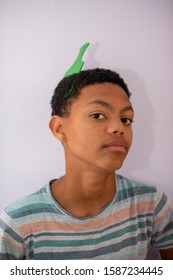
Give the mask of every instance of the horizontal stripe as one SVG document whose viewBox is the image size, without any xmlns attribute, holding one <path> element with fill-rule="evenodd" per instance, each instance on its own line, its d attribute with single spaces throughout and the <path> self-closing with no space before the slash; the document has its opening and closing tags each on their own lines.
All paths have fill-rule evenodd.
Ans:
<svg viewBox="0 0 173 280">
<path fill-rule="evenodd" d="M 64 215 L 59 211 L 56 210 L 58 209 L 53 209 L 48 207 L 46 208 L 47 207 L 42 208 L 38 206 L 37 207 L 39 208 L 36 208 L 32 203 L 32 206 L 31 204 L 29 208 L 27 205 L 26 210 L 25 212 L 23 208 L 22 208 L 19 213 L 9 213 L 10 216 L 15 219 L 21 218 L 23 219 L 24 215 L 27 219 L 27 216 L 36 215 L 34 214 L 52 213 L 57 215 L 58 214 Z"/>
<path fill-rule="evenodd" d="M 161 234 L 166 234 L 170 232 L 168 231 L 172 232 L 173 226 L 173 222 L 171 222 L 165 226 L 162 231 L 158 231 L 154 234 L 151 236 L 155 239 L 160 237 L 159 236 L 163 235 Z"/>
<path fill-rule="evenodd" d="M 138 221 L 143 219 L 144 218 L 148 218 L 145 222 L 145 224 L 151 227 L 152 227 L 152 224 L 151 219 L 152 215 L 149 213 L 146 214 L 138 215 L 116 223 L 102 229 L 93 231 L 85 232 L 73 232 L 75 231 L 69 232 L 63 232 L 65 231 L 59 232 L 59 231 L 57 232 L 45 231 L 38 234 L 33 234 L 29 235 L 24 238 L 24 241 L 27 241 L 27 239 L 32 237 L 35 239 L 42 237 L 48 237 L 52 236 L 57 238 L 58 237 L 64 236 L 67 237 L 73 237 L 71 238 L 78 236 L 90 236 L 99 235 L 110 230 L 117 230 L 115 229 L 121 226 L 124 226 L 129 223 L 132 223 L 132 221 Z"/>
<path fill-rule="evenodd" d="M 2 237 L 0 241 L 2 246 L 6 246 L 6 245 L 11 248 L 14 248 L 16 250 L 21 251 L 22 246 L 20 245 L 18 244 L 20 243 L 15 243 L 15 245 L 12 239 L 11 240 L 4 237 Z"/>
<path fill-rule="evenodd" d="M 7 235 L 12 236 L 13 239 L 18 242 L 23 243 L 23 241 L 21 237 L 13 230 L 6 224 L 0 219 L 0 228 L 4 231 L 2 232 L 9 234 Z"/>
<path fill-rule="evenodd" d="M 159 217 L 155 219 L 154 222 L 155 225 L 159 223 L 164 223 L 165 219 L 168 217 L 171 212 L 172 209 L 169 207 L 170 208 L 166 208 L 166 209 L 161 216 L 157 216 Z"/>
<path fill-rule="evenodd" d="M 160 238 L 159 240 L 155 242 L 155 244 L 159 244 L 164 243 L 168 241 L 172 241 L 168 244 L 172 244 L 172 248 L 173 246 L 173 234 L 169 235 L 164 237 L 165 238 Z"/>
<path fill-rule="evenodd" d="M 142 186 L 138 187 L 140 186 L 136 187 L 134 187 L 128 188 L 128 192 L 127 189 L 123 189 L 120 191 L 118 193 L 116 200 L 116 202 L 122 202 L 120 201 L 124 200 L 134 197 L 134 195 L 137 196 L 142 197 L 143 200 L 145 196 L 146 197 L 149 197 L 146 195 L 150 194 L 154 197 L 156 192 L 155 188 L 151 188 Z"/>
<path fill-rule="evenodd" d="M 3 247 L 10 251 L 11 250 L 14 252 L 21 253 L 19 252 L 23 252 L 23 248 L 19 248 L 18 246 L 18 249 L 14 247 L 17 247 L 15 246 L 9 245 L 11 244 L 6 242 L 0 241 L 0 247 L 3 248 Z"/>
<path fill-rule="evenodd" d="M 56 231 L 58 230 L 62 232 L 63 231 L 73 231 L 77 232 L 82 231 L 87 231 L 87 229 L 94 230 L 106 227 L 109 219 L 109 224 L 112 224 L 118 222 L 121 220 L 127 219 L 128 216 L 129 218 L 129 213 L 126 208 L 122 210 L 121 210 L 109 215 L 109 217 L 100 218 L 99 216 L 96 223 L 94 219 L 89 222 L 81 223 L 65 223 L 61 221 L 54 221 L 48 220 L 50 221 L 33 222 L 30 224 L 24 224 L 26 225 L 20 227 L 20 231 L 24 237 L 25 236 L 28 235 L 32 229 L 35 233 L 42 232 L 46 229 L 48 231 Z M 131 210 L 130 212 L 131 216 L 135 216 L 136 212 L 136 209 L 138 209 L 138 213 L 143 215 L 144 211 L 148 213 L 153 211 L 153 203 L 151 200 L 148 204 L 144 203 L 136 204 L 131 206 Z"/>
<path fill-rule="evenodd" d="M 87 239 L 81 240 L 48 240 L 35 242 L 35 247 L 67 247 L 65 246 L 72 247 L 70 246 L 74 247 L 81 246 L 92 245 L 92 246 L 109 240 L 110 241 L 113 239 L 121 237 L 125 234 L 132 232 L 134 232 L 134 235 L 137 230 L 137 226 L 136 225 L 132 225 L 115 232 L 113 232 L 110 234 L 105 235 L 101 237 Z M 139 223 L 138 227 L 143 228 L 147 225 L 144 223 Z"/>
<path fill-rule="evenodd" d="M 35 259 L 40 260 L 48 259 L 57 260 L 65 260 L 74 259 L 87 259 L 94 258 L 98 256 L 107 255 L 110 253 L 114 252 L 121 251 L 121 248 L 127 248 L 133 244 L 138 244 L 136 243 L 145 239 L 145 236 L 141 234 L 137 236 L 127 239 L 121 242 L 116 244 L 112 244 L 106 247 L 101 247 L 97 249 L 93 250 L 88 250 L 77 252 L 67 252 L 55 253 L 51 253 L 47 254 L 46 252 L 44 253 L 40 253 L 35 255 Z"/>
</svg>

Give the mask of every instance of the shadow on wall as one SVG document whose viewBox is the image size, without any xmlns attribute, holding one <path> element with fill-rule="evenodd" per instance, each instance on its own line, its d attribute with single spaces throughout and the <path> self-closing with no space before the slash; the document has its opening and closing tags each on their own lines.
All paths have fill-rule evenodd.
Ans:
<svg viewBox="0 0 173 280">
<path fill-rule="evenodd" d="M 96 61 L 95 55 L 98 51 L 97 52 L 98 47 L 99 49 L 100 43 L 97 43 L 90 45 L 87 51 L 87 58 L 85 62 L 85 69 L 89 69 L 98 68 L 100 67 L 100 63 L 97 59 Z"/>
</svg>

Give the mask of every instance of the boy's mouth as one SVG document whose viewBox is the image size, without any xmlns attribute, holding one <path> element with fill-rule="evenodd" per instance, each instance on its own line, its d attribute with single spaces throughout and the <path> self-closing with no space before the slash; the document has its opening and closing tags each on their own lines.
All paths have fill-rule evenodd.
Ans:
<svg viewBox="0 0 173 280">
<path fill-rule="evenodd" d="M 109 142 L 103 146 L 105 148 L 111 151 L 117 152 L 121 152 L 123 153 L 127 152 L 128 148 L 127 142 L 123 139 L 119 139 Z"/>
</svg>

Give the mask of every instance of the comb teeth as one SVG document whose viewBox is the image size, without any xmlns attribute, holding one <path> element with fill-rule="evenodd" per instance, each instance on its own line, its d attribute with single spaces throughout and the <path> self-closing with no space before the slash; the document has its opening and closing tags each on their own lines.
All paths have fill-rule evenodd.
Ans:
<svg viewBox="0 0 173 280">
<path fill-rule="evenodd" d="M 80 73 L 80 71 L 81 71 L 84 64 L 84 61 L 83 63 L 82 58 L 86 50 L 90 44 L 91 43 L 86 43 L 80 48 L 79 53 L 76 59 L 72 65 L 67 71 L 64 76 L 65 77 L 67 77 L 74 74 Z"/>
</svg>

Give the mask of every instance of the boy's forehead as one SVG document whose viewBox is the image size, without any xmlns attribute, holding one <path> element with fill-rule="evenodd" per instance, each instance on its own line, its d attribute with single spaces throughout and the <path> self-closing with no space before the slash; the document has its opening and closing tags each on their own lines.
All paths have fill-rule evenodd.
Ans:
<svg viewBox="0 0 173 280">
<path fill-rule="evenodd" d="M 104 83 L 102 84 L 96 84 L 87 86 L 82 89 L 79 96 L 76 100 L 72 105 L 71 111 L 75 112 L 79 110 L 88 109 L 96 106 L 100 106 L 105 108 L 112 112 L 116 110 L 117 106 L 123 108 L 127 108 L 132 111 L 133 111 L 133 109 L 130 101 L 128 96 L 124 90 L 119 85 L 110 83 Z"/>
<path fill-rule="evenodd" d="M 124 99 L 129 101 L 129 98 L 127 94 L 122 87 L 116 84 L 105 82 L 107 83 L 102 83 L 90 85 L 88 85 L 81 89 L 79 99 L 81 99 L 88 104 L 89 102 L 89 104 L 96 99 L 100 99 L 101 98 L 106 100 L 107 99 L 114 99 L 114 100 L 120 97 L 123 97 Z"/>
</svg>

